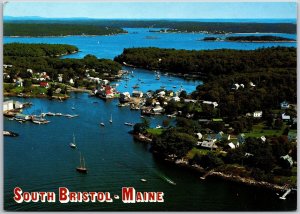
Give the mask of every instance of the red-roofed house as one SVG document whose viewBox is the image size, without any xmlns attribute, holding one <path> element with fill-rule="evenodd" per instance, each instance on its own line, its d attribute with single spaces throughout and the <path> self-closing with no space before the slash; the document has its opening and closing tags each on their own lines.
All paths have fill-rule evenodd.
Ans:
<svg viewBox="0 0 300 214">
<path fill-rule="evenodd" d="M 48 88 L 49 86 L 48 82 L 40 82 L 40 87 L 43 87 Z"/>
</svg>

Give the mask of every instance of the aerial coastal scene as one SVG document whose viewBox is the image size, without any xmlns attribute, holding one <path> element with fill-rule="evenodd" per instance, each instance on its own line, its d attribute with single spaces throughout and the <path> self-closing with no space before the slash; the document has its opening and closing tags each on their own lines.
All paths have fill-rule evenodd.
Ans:
<svg viewBox="0 0 300 214">
<path fill-rule="evenodd" d="M 3 28 L 3 92 L 4 210 L 13 211 L 292 211 L 297 209 L 297 14 L 297 4 L 293 2 L 110 2 L 9 2 L 4 5 Z"/>
</svg>

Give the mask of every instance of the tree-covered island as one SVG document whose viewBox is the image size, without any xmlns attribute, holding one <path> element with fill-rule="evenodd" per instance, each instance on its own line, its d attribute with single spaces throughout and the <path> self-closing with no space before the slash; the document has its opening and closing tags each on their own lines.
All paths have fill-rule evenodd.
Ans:
<svg viewBox="0 0 300 214">
<path fill-rule="evenodd" d="M 264 36 L 233 36 L 227 37 L 224 39 L 222 39 L 218 37 L 205 37 L 202 39 L 198 39 L 198 41 L 221 41 L 240 42 L 296 42 L 296 40 L 288 38 L 276 36 L 272 36 L 266 35 Z"/>
<path fill-rule="evenodd" d="M 272 36 L 266 35 L 264 36 L 235 36 L 227 37 L 226 36 L 225 41 L 242 42 L 296 42 L 296 40 L 282 37 L 276 36 Z"/>
<path fill-rule="evenodd" d="M 88 55 L 81 59 L 62 59 L 58 57 L 60 56 L 73 53 L 78 51 L 78 48 L 74 46 L 61 44 L 33 44 L 11 43 L 4 45 L 4 95 L 14 95 L 29 96 L 66 98 L 69 90 L 89 90 L 94 89 L 99 82 L 105 79 L 112 80 L 121 76 L 117 73 L 121 70 L 121 66 L 119 63 L 106 59 L 98 59 L 92 55 Z"/>
<path fill-rule="evenodd" d="M 117 27 L 101 26 L 94 25 L 78 24 L 74 23 L 72 24 L 67 24 L 57 23 L 53 24 L 47 23 L 48 24 L 42 23 L 4 23 L 3 30 L 4 28 L 4 36 L 13 36 L 34 37 L 57 36 L 79 35 L 83 36 L 92 35 L 111 35 L 123 33 L 128 33 L 122 29 Z"/>
</svg>

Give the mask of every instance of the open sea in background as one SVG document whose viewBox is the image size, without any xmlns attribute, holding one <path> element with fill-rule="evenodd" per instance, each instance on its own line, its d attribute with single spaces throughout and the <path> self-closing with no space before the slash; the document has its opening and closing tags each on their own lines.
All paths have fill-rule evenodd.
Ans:
<svg viewBox="0 0 300 214">
<path fill-rule="evenodd" d="M 200 180 L 196 174 L 188 170 L 155 159 L 149 151 L 149 146 L 134 141 L 132 136 L 128 132 L 132 127 L 125 126 L 123 122 L 130 122 L 135 123 L 141 120 L 139 111 L 131 111 L 128 107 L 118 108 L 116 100 L 106 102 L 95 97 L 90 97 L 85 93 L 72 93 L 71 98 L 63 102 L 53 100 L 33 98 L 28 99 L 20 98 L 4 98 L 17 100 L 24 102 L 32 102 L 33 106 L 24 110 L 25 114 L 45 112 L 60 112 L 66 114 L 79 114 L 79 117 L 69 119 L 64 117 L 47 117 L 51 122 L 46 125 L 38 125 L 31 123 L 22 124 L 4 118 L 4 130 L 9 130 L 19 133 L 19 137 L 14 138 L 4 137 L 4 209 L 9 210 L 52 211 L 59 210 L 78 211 L 97 210 L 116 211 L 120 210 L 135 211 L 262 211 L 296 210 L 296 194 L 292 193 L 284 200 L 280 200 L 274 191 L 255 187 L 251 187 L 218 179 Z M 113 59 L 116 55 L 121 54 L 124 48 L 137 47 L 153 47 L 195 50 L 229 48 L 233 49 L 250 50 L 263 47 L 280 46 L 296 47 L 296 43 L 246 43 L 224 42 L 205 42 L 196 40 L 210 35 L 195 33 L 151 33 L 147 28 L 125 28 L 130 33 L 111 36 L 79 36 L 32 38 L 17 37 L 19 38 L 4 37 L 4 43 L 19 42 L 30 43 L 69 44 L 77 46 L 81 52 L 67 56 L 67 58 L 81 58 L 88 54 L 92 54 L 100 58 L 106 58 Z M 17 185 L 25 191 L 54 191 L 58 194 L 58 188 L 63 186 L 72 191 L 108 191 L 121 197 L 121 188 L 125 186 L 135 187 L 137 191 L 160 191 L 164 192 L 165 203 L 147 203 L 125 204 L 120 199 L 110 203 L 30 203 L 16 204 L 13 199 L 13 190 Z M 146 91 L 150 89 L 155 90 L 163 86 L 171 90 L 173 85 L 182 86 L 189 92 L 193 91 L 202 81 L 188 81 L 174 76 L 170 82 L 170 77 L 162 75 L 159 81 L 155 80 L 153 72 L 142 69 L 134 69 L 135 77 L 128 82 L 128 89 L 124 88 L 124 81 L 118 82 L 118 90 L 122 92 L 126 91 L 133 92 L 132 86 L 137 83 L 138 77 L 145 82 L 139 90 Z M 78 174 L 75 169 L 79 162 L 79 151 L 84 155 L 88 169 L 88 175 Z M 162 123 L 164 116 L 150 117 L 152 127 Z M 74 133 L 78 149 L 72 150 L 69 146 Z M 295 34 L 271 34 L 291 38 L 296 38 Z M 166 178 L 173 180 L 178 185 L 174 186 L 167 182 Z M 113 124 L 108 123 L 111 113 L 113 117 Z M 141 178 L 147 179 L 147 182 L 140 182 Z M 103 120 L 105 127 L 99 125 Z M 124 69 L 134 70 L 125 66 Z M 76 110 L 71 109 L 74 104 Z"/>
</svg>

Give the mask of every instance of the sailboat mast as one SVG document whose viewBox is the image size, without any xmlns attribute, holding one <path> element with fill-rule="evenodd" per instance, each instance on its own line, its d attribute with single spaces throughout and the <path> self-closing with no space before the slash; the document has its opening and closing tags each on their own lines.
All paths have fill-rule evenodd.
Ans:
<svg viewBox="0 0 300 214">
<path fill-rule="evenodd" d="M 80 154 L 80 168 L 82 166 L 82 162 L 81 151 Z"/>
</svg>

